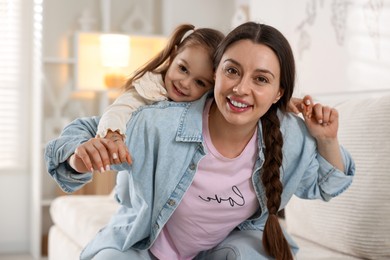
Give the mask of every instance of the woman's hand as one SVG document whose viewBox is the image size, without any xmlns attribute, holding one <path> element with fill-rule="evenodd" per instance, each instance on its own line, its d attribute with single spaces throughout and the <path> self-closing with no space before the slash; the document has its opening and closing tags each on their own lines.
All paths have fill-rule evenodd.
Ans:
<svg viewBox="0 0 390 260">
<path fill-rule="evenodd" d="M 97 170 L 102 172 L 110 170 L 110 164 L 118 164 L 126 162 L 130 164 L 132 163 L 132 161 L 129 153 L 128 153 L 122 138 L 118 139 L 113 138 L 92 138 L 88 141 L 80 145 L 75 151 L 75 152 L 68 160 L 69 165 L 76 171 L 82 173 Z"/>
<path fill-rule="evenodd" d="M 342 171 L 345 171 L 343 160 L 341 154 L 338 140 L 337 136 L 339 121 L 339 115 L 337 110 L 328 106 L 323 105 L 318 103 L 313 105 L 311 98 L 309 99 L 311 103 L 308 102 L 303 105 L 303 116 L 305 120 L 305 123 L 311 135 L 316 139 L 317 143 L 317 147 L 319 154 L 335 167 Z"/>
<path fill-rule="evenodd" d="M 334 108 L 320 104 L 321 103 L 314 104 L 310 96 L 305 96 L 306 100 L 302 106 L 302 113 L 310 133 L 316 140 L 328 139 L 328 140 L 337 138 L 338 124 L 338 111 Z"/>
</svg>

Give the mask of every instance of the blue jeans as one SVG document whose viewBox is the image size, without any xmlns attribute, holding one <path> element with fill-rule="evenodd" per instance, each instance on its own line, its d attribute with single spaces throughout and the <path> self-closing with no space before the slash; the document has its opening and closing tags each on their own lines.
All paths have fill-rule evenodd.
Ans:
<svg viewBox="0 0 390 260">
<path fill-rule="evenodd" d="M 262 231 L 252 230 L 248 230 L 244 231 L 232 231 L 229 236 L 217 246 L 209 250 L 200 252 L 193 260 L 245 260 L 251 259 L 262 260 L 269 260 L 270 258 L 265 252 L 262 246 Z M 120 260 L 136 259 L 149 260 L 156 260 L 157 258 L 152 255 L 147 249 L 142 251 L 133 249 L 123 252 L 112 249 L 104 249 L 97 254 L 92 260 L 107 260 L 111 259 Z M 294 255 L 298 251 L 298 247 L 295 245 L 290 245 Z"/>
</svg>

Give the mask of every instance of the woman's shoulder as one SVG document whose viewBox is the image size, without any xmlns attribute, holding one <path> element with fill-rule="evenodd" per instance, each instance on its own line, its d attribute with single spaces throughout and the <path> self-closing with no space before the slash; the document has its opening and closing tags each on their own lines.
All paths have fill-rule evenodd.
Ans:
<svg viewBox="0 0 390 260">
<path fill-rule="evenodd" d="M 143 106 L 138 109 L 133 115 L 134 116 L 139 113 L 144 114 L 149 114 L 152 116 L 156 116 L 156 114 L 161 114 L 168 117 L 175 117 L 176 113 L 181 114 L 188 111 L 188 113 L 195 114 L 202 114 L 206 99 L 205 95 L 201 99 L 190 102 L 176 102 L 167 100 L 161 101 L 148 105 Z"/>
<path fill-rule="evenodd" d="M 158 114 L 164 114 L 168 112 L 170 112 L 166 115 L 169 115 L 169 113 L 181 112 L 186 109 L 188 109 L 189 104 L 191 103 L 185 102 L 177 102 L 165 100 L 163 101 L 155 102 L 155 103 L 147 105 L 141 107 L 136 111 L 134 115 L 138 113 L 145 114 L 155 115 Z"/>
<path fill-rule="evenodd" d="M 284 128 L 302 129 L 306 129 L 305 123 L 303 118 L 293 113 L 289 112 L 283 113 L 279 111 L 278 116 L 280 120 L 282 130 Z"/>
<path fill-rule="evenodd" d="M 201 126 L 201 117 L 203 109 L 203 103 L 199 101 L 188 102 L 161 101 L 153 104 L 140 107 L 137 111 L 134 112 L 132 117 L 128 124 L 132 125 L 136 125 L 138 127 L 142 125 L 146 127 L 164 129 L 172 127 L 176 128 L 180 125 L 184 125 L 189 122 L 198 121 Z"/>
<path fill-rule="evenodd" d="M 312 144 L 313 145 L 315 145 L 314 139 L 310 134 L 306 126 L 303 118 L 293 113 L 279 113 L 279 117 L 281 126 L 281 131 L 284 137 L 285 141 L 286 142 L 290 142 L 290 141 L 296 144 L 301 143 L 308 142 Z"/>
</svg>

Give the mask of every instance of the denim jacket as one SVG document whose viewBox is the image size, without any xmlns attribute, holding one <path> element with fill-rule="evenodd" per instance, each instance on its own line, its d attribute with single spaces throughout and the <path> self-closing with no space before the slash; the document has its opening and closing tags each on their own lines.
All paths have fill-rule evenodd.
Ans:
<svg viewBox="0 0 390 260">
<path fill-rule="evenodd" d="M 120 170 L 117 181 L 117 192 L 122 205 L 106 227 L 99 231 L 95 238 L 86 246 L 81 255 L 81 259 L 90 259 L 103 248 L 113 248 L 124 251 L 130 248 L 145 249 L 150 247 L 182 199 L 184 194 L 191 184 L 200 159 L 207 153 L 202 135 L 202 115 L 207 95 L 198 100 L 188 103 L 163 101 L 149 106 L 142 107 L 134 113 L 132 119 L 127 123 L 126 143 L 132 154 L 133 162 L 131 166 L 124 164 L 117 166 L 116 170 Z M 284 142 L 283 149 L 283 160 L 280 177 L 283 184 L 281 210 L 285 206 L 293 194 L 303 199 L 321 199 L 327 201 L 343 192 L 350 186 L 355 170 L 354 162 L 348 152 L 341 147 L 345 168 L 345 173 L 338 170 L 331 165 L 317 152 L 315 140 L 310 135 L 302 119 L 292 114 L 279 114 Z M 67 158 L 74 152 L 78 145 L 95 136 L 99 117 L 77 119 L 64 129 L 60 137 L 47 143 L 45 158 L 49 173 L 65 192 L 74 192 L 92 179 L 92 173 L 78 174 L 66 163 Z M 258 156 L 253 170 L 252 181 L 259 203 L 259 210 L 253 217 L 242 222 L 237 228 L 241 230 L 263 230 L 268 215 L 265 191 L 260 179 L 264 157 L 263 133 L 260 120 L 258 124 Z"/>
</svg>

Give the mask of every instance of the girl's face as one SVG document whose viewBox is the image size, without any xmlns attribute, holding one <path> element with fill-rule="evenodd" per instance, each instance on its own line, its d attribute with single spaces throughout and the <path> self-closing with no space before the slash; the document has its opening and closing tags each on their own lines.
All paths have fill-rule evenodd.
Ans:
<svg viewBox="0 0 390 260">
<path fill-rule="evenodd" d="M 214 83 L 213 76 L 213 67 L 211 59 L 205 49 L 199 46 L 187 46 L 175 56 L 165 75 L 164 81 L 168 96 L 172 100 L 178 102 L 189 101 L 193 101 L 200 98 L 204 94 L 213 87 Z"/>
<path fill-rule="evenodd" d="M 277 102 L 283 93 L 280 87 L 280 67 L 278 59 L 274 52 L 268 47 L 264 45 L 254 43 L 249 40 L 240 40 L 230 46 L 225 52 L 217 68 L 214 93 L 217 106 L 223 117 L 228 123 L 236 125 L 247 125 L 251 127 L 257 124 L 258 120 L 267 112 L 272 104 Z"/>
</svg>

